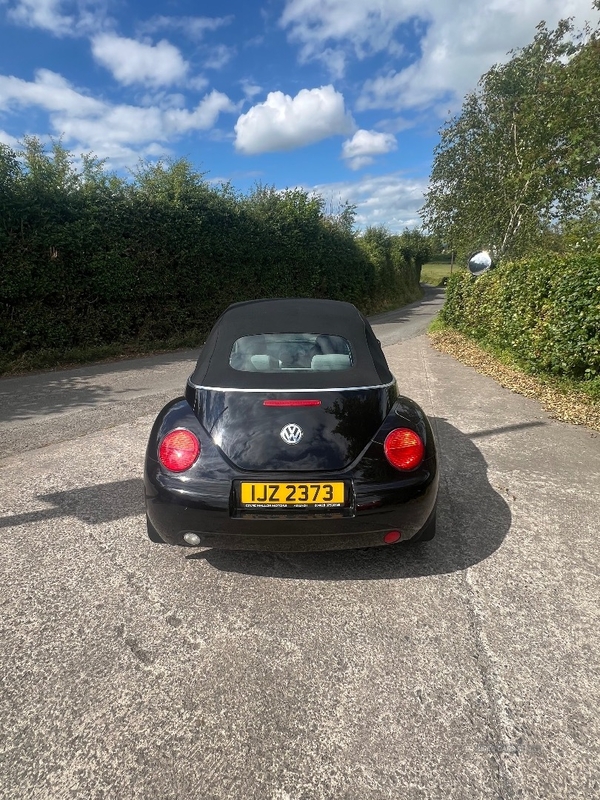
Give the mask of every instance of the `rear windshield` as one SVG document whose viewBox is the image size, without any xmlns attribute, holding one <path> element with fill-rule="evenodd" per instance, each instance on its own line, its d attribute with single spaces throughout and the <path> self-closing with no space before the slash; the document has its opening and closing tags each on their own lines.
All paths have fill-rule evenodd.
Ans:
<svg viewBox="0 0 600 800">
<path fill-rule="evenodd" d="M 245 336 L 236 340 L 232 348 L 229 363 L 232 368 L 240 371 L 257 372 L 300 372 L 304 371 L 323 372 L 349 369 L 353 364 L 353 356 L 349 341 L 338 335 L 303 333 L 273 333 L 267 334 Z"/>
</svg>

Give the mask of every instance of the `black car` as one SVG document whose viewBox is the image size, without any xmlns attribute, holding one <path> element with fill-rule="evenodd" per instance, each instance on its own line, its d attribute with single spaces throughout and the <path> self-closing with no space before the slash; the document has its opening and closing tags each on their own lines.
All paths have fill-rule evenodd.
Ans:
<svg viewBox="0 0 600 800">
<path fill-rule="evenodd" d="M 229 549 L 303 551 L 371 547 L 408 540 L 429 540 L 435 535 L 438 470 L 435 444 L 428 418 L 415 402 L 400 395 L 379 343 L 365 317 L 351 303 L 313 299 L 271 299 L 233 304 L 221 315 L 206 341 L 183 397 L 173 400 L 160 412 L 151 431 L 145 461 L 145 488 L 148 535 L 152 541 L 185 546 L 206 546 Z"/>
</svg>

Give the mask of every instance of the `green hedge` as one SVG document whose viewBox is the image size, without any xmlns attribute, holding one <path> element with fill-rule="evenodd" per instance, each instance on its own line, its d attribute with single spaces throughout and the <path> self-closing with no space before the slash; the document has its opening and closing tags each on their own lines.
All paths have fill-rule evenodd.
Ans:
<svg viewBox="0 0 600 800">
<path fill-rule="evenodd" d="M 514 360 L 533 373 L 546 373 L 578 379 L 593 379 L 600 375 L 600 255 L 546 255 L 505 263 L 477 278 L 465 271 L 453 275 L 448 283 L 447 298 L 441 316 L 444 322 L 482 343 L 511 354 Z"/>
<path fill-rule="evenodd" d="M 309 296 L 349 300 L 368 313 L 390 304 L 407 302 L 419 296 L 420 236 L 411 231 L 397 237 L 378 229 L 359 236 L 352 230 L 353 210 L 345 205 L 336 216 L 324 213 L 325 201 L 304 191 L 258 187 L 246 196 L 236 193 L 231 186 L 212 186 L 185 161 L 142 165 L 128 182 L 106 172 L 102 163 L 85 156 L 82 168 L 75 168 L 72 156 L 57 143 L 49 155 L 36 139 L 27 139 L 20 154 L 0 144 L 0 371 L 38 365 L 44 352 L 59 363 L 75 351 L 96 350 L 105 346 L 202 342 L 218 315 L 231 302 L 261 297 Z"/>
</svg>

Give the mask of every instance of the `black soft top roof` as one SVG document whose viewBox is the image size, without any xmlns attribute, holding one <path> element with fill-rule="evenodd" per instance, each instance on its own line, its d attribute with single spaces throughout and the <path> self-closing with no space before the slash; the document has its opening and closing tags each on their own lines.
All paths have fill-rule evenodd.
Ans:
<svg viewBox="0 0 600 800">
<path fill-rule="evenodd" d="M 354 305 L 346 302 L 318 299 L 296 298 L 246 301 L 229 306 L 218 319 L 207 339 L 190 380 L 193 385 L 212 388 L 287 390 L 376 386 L 389 383 L 394 380 L 377 339 L 369 323 Z M 244 336 L 268 333 L 306 333 L 338 335 L 348 340 L 352 348 L 354 363 L 349 369 L 318 372 L 305 371 L 299 372 L 250 372 L 233 369 L 228 363 L 234 342 Z"/>
</svg>

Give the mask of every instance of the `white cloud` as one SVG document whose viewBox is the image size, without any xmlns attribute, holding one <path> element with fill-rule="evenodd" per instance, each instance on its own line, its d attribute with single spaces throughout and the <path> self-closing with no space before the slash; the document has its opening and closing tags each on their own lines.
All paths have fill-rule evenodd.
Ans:
<svg viewBox="0 0 600 800">
<path fill-rule="evenodd" d="M 158 30 L 177 30 L 194 40 L 199 40 L 203 38 L 206 32 L 216 30 L 221 27 L 230 24 L 234 19 L 233 14 L 225 17 L 216 17 L 212 18 L 208 17 L 186 16 L 179 17 L 165 16 L 156 16 L 138 26 L 141 33 L 152 33 Z"/>
<path fill-rule="evenodd" d="M 179 50 L 165 39 L 154 45 L 111 34 L 100 34 L 92 39 L 92 51 L 96 60 L 108 69 L 119 82 L 126 85 L 139 84 L 154 86 L 163 86 L 181 82 L 185 79 L 190 66 L 183 58 Z"/>
<path fill-rule="evenodd" d="M 350 114 L 346 112 L 343 95 L 329 85 L 313 89 L 303 89 L 293 98 L 280 92 L 270 92 L 265 101 L 252 107 L 249 111 L 239 117 L 235 126 L 236 137 L 234 146 L 241 152 L 247 154 L 289 150 L 311 144 L 334 135 L 351 133 L 355 126 Z"/>
<path fill-rule="evenodd" d="M 183 108 L 164 113 L 163 116 L 167 126 L 172 128 L 174 133 L 182 133 L 192 130 L 207 130 L 213 127 L 222 112 L 232 113 L 238 110 L 238 106 L 231 101 L 228 96 L 223 93 L 213 90 L 209 95 L 208 93 L 191 113 Z"/>
<path fill-rule="evenodd" d="M 18 139 L 9 134 L 5 131 L 0 129 L 0 143 L 6 145 L 14 150 L 19 149 L 19 144 Z"/>
<path fill-rule="evenodd" d="M 326 48 L 314 54 L 315 59 L 322 62 L 333 80 L 338 80 L 344 77 L 346 69 L 347 58 L 342 48 Z"/>
<path fill-rule="evenodd" d="M 408 178 L 405 174 L 397 172 L 377 177 L 367 177 L 360 181 L 323 184 L 307 188 L 325 198 L 343 202 L 347 201 L 357 206 L 356 213 L 356 222 L 358 227 L 363 229 L 372 225 L 384 225 L 392 232 L 400 233 L 405 229 L 422 225 L 418 212 L 424 201 L 423 194 L 427 186 L 427 179 L 417 180 Z"/>
<path fill-rule="evenodd" d="M 65 141 L 85 150 L 91 150 L 101 157 L 110 157 L 114 165 L 134 162 L 141 155 L 165 152 L 168 143 L 179 136 L 195 131 L 208 131 L 215 125 L 221 112 L 232 113 L 240 109 L 226 95 L 214 90 L 208 94 L 191 110 L 179 107 L 137 106 L 122 104 L 115 105 L 92 98 L 75 89 L 61 76 L 46 70 L 39 70 L 33 83 L 11 76 L 0 76 L 0 112 L 33 107 L 48 111 L 55 136 L 64 135 Z"/>
<path fill-rule="evenodd" d="M 104 19 L 104 4 L 90 0 L 17 0 L 8 11 L 8 19 L 17 24 L 47 30 L 58 36 L 75 36 L 98 29 Z M 70 8 L 70 13 L 66 13 L 65 7 Z"/>
<path fill-rule="evenodd" d="M 334 0 L 287 0 L 280 22 L 281 26 L 289 30 L 291 39 L 301 44 L 301 60 L 308 60 L 319 57 L 329 42 L 336 42 L 348 45 L 358 57 L 389 48 L 394 41 L 394 33 L 400 22 L 427 6 L 427 0 Z"/>
<path fill-rule="evenodd" d="M 196 130 L 208 130 L 214 125 L 222 111 L 233 111 L 237 109 L 226 95 L 214 91 L 204 97 L 200 103 L 192 111 L 180 108 L 162 109 L 155 107 L 145 108 L 127 105 L 106 106 L 100 119 L 97 115 L 86 117 L 58 114 L 53 119 L 54 127 L 69 139 L 85 142 L 95 151 L 105 144 L 143 144 L 154 141 L 167 141 L 172 138 Z"/>
<path fill-rule="evenodd" d="M 22 107 L 37 106 L 50 112 L 57 111 L 63 111 L 75 115 L 100 115 L 105 108 L 105 104 L 76 90 L 60 75 L 49 70 L 41 69 L 36 74 L 35 82 L 30 82 L 11 76 L 0 76 L 0 109 L 7 109 L 13 106 Z"/>
<path fill-rule="evenodd" d="M 199 75 L 194 77 L 187 80 L 186 85 L 187 89 L 192 89 L 196 91 L 202 91 L 210 84 L 207 78 L 201 75 Z"/>
<path fill-rule="evenodd" d="M 210 49 L 208 55 L 206 56 L 203 64 L 206 69 L 212 69 L 219 70 L 231 60 L 235 53 L 235 48 L 220 44 Z"/>
<path fill-rule="evenodd" d="M 573 16 L 580 27 L 586 19 L 599 20 L 598 12 L 592 10 L 591 0 L 465 0 L 459 3 L 442 0 L 297 0 L 287 0 L 279 23 L 288 31 L 290 40 L 299 44 L 300 61 L 321 60 L 325 51 L 343 52 L 347 61 L 351 57 L 362 59 L 374 53 L 384 53 L 390 58 L 391 68 L 367 81 L 357 105 L 358 110 L 380 108 L 401 109 L 433 107 L 443 116 L 451 105 L 455 108 L 466 92 L 474 88 L 479 78 L 492 64 L 505 61 L 509 50 L 530 43 L 535 33 L 535 27 L 543 18 L 551 28 L 562 18 Z M 415 55 L 411 58 L 403 49 L 403 41 L 411 41 Z M 401 54 L 406 60 L 401 66 L 397 61 Z"/>
<path fill-rule="evenodd" d="M 422 119 L 417 115 L 413 115 L 410 119 L 399 116 L 381 119 L 376 123 L 376 127 L 381 130 L 390 133 L 396 134 L 409 129 L 416 127 L 417 124 L 426 124 L 430 125 L 430 121 L 425 114 Z"/>
<path fill-rule="evenodd" d="M 75 26 L 75 17 L 65 15 L 60 11 L 63 4 L 62 0 L 20 0 L 13 8 L 9 9 L 8 16 L 13 22 L 30 27 L 39 27 L 50 31 L 58 35 L 72 34 Z"/>
<path fill-rule="evenodd" d="M 384 154 L 396 149 L 397 145 L 396 138 L 391 134 L 361 129 L 356 132 L 352 138 L 344 141 L 342 148 L 342 156 L 348 163 L 351 169 L 356 170 L 372 163 L 375 156 Z"/>
<path fill-rule="evenodd" d="M 248 79 L 244 79 L 240 82 L 243 91 L 246 98 L 251 101 L 256 95 L 261 94 L 263 90 L 262 87 L 256 84 L 252 81 Z"/>
</svg>

